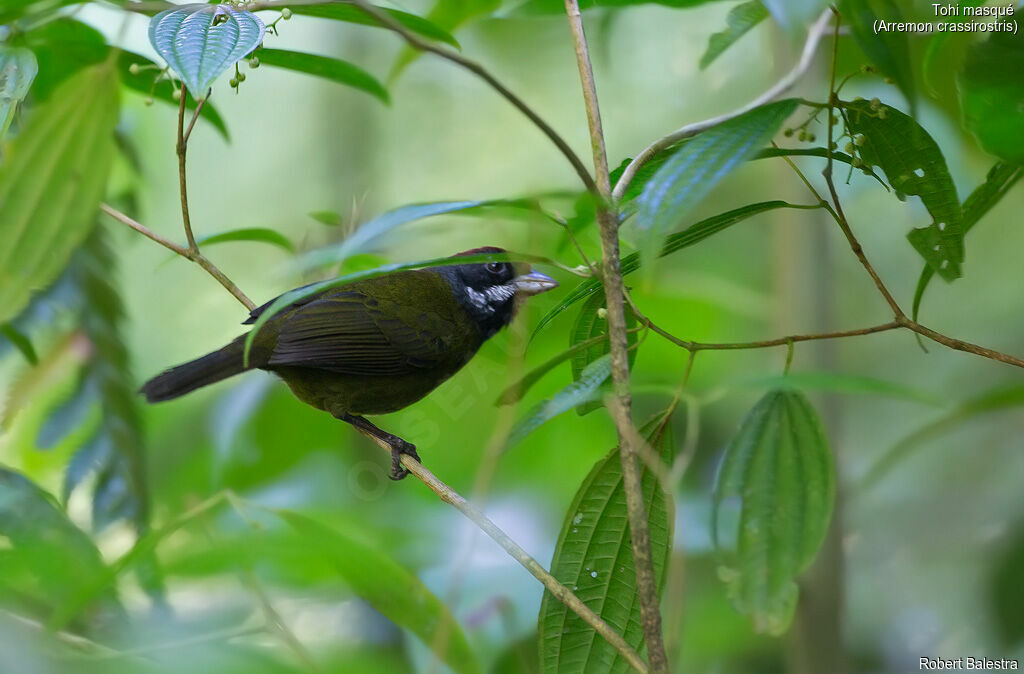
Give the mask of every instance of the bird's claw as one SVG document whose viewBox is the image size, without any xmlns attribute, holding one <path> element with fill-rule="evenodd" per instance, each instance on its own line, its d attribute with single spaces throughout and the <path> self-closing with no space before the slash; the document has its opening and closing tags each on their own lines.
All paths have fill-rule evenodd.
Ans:
<svg viewBox="0 0 1024 674">
<path fill-rule="evenodd" d="M 408 455 L 420 463 L 420 458 L 414 445 L 403 440 L 395 438 L 398 441 L 391 445 L 391 452 L 392 464 L 389 478 L 395 481 L 402 480 L 409 474 L 409 470 L 404 467 L 401 462 L 402 455 Z"/>
</svg>

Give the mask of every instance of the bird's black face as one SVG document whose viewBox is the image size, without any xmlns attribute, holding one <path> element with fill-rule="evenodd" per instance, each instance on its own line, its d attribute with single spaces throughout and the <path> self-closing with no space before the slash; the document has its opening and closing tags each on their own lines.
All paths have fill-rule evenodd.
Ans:
<svg viewBox="0 0 1024 674">
<path fill-rule="evenodd" d="M 475 320 L 480 327 L 485 339 L 490 337 L 508 324 L 514 316 L 517 302 L 528 296 L 540 293 L 557 287 L 557 282 L 542 273 L 534 271 L 527 264 L 506 262 L 489 262 L 485 263 L 459 265 L 439 268 L 439 272 L 448 280 L 458 301 Z M 505 252 L 496 248 L 484 248 L 462 253 L 468 254 Z"/>
</svg>

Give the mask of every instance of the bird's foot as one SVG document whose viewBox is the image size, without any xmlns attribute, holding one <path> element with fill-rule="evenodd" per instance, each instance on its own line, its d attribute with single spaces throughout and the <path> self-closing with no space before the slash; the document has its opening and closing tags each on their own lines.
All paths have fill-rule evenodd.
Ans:
<svg viewBox="0 0 1024 674">
<path fill-rule="evenodd" d="M 403 479 L 409 474 L 409 470 L 404 467 L 401 462 L 402 455 L 408 455 L 420 463 L 420 458 L 414 445 L 400 438 L 395 437 L 391 447 L 392 468 L 388 478 L 395 481 Z"/>
</svg>

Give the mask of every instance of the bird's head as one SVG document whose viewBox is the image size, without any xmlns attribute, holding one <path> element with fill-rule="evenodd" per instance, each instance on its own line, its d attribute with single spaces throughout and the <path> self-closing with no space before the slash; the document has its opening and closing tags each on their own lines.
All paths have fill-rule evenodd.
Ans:
<svg viewBox="0 0 1024 674">
<path fill-rule="evenodd" d="M 544 274 L 534 270 L 526 263 L 503 261 L 488 262 L 438 267 L 439 271 L 451 285 L 456 298 L 477 322 L 485 336 L 489 337 L 508 324 L 514 316 L 517 303 L 527 297 L 547 291 L 559 286 L 555 280 Z M 496 253 L 505 253 L 503 249 L 495 247 L 484 247 L 461 252 L 459 256 Z"/>
</svg>

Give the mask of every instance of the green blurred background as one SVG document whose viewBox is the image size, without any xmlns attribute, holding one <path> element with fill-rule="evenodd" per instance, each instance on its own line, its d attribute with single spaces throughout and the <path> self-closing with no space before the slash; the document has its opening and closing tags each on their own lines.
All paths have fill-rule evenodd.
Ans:
<svg viewBox="0 0 1024 674">
<path fill-rule="evenodd" d="M 1022 409 L 1003 410 L 939 430 L 881 479 L 856 492 L 852 487 L 874 461 L 907 436 L 976 394 L 1021 381 L 1015 369 L 931 344 L 925 354 L 910 333 L 892 332 L 838 342 L 796 346 L 793 373 L 827 372 L 883 379 L 926 393 L 932 404 L 895 396 L 814 392 L 841 470 L 841 528 L 810 575 L 805 595 L 826 601 L 844 595 L 841 630 L 853 672 L 910 672 L 920 656 L 1022 657 L 1021 606 L 999 609 L 1008 593 L 1024 584 L 1024 565 L 1006 559 L 1024 534 Z M 307 248 L 338 240 L 347 227 L 405 203 L 521 196 L 577 188 L 570 167 L 535 128 L 476 78 L 428 54 L 390 83 L 390 107 L 358 91 L 272 68 L 251 69 L 237 97 L 221 77 L 212 99 L 230 126 L 230 144 L 201 121 L 189 144 L 191 217 L 198 236 L 241 227 L 271 227 Z M 385 550 L 449 603 L 483 661 L 494 671 L 531 671 L 541 586 L 489 539 L 415 480 L 387 481 L 387 457 L 350 428 L 302 404 L 268 374 L 251 373 L 176 401 L 143 409 L 153 522 L 162 523 L 226 488 L 250 502 L 308 512 Z M 444 672 L 423 644 L 356 598 L 330 567 L 269 524 L 256 531 L 228 508 L 170 537 L 159 549 L 172 611 L 150 612 L 145 594 L 130 578 L 121 593 L 128 610 L 141 616 L 137 643 L 182 643 L 144 658 L 55 659 L 30 626 L 0 620 L 0 670 L 12 672 L 119 671 L 248 672 L 313 670 L 267 633 L 202 640 L 259 615 L 259 601 L 246 579 L 254 576 L 323 672 Z M 565 313 L 525 348 L 537 319 L 576 284 L 571 275 L 550 269 L 564 287 L 536 299 L 460 373 L 425 400 L 379 423 L 415 443 L 426 466 L 488 514 L 543 565 L 549 562 L 565 512 L 582 478 L 614 444 L 614 429 L 605 413 L 561 415 L 500 457 L 496 452 L 506 425 L 571 381 L 568 364 L 549 374 L 516 409 L 495 407 L 496 396 L 527 369 L 566 348 L 573 314 Z M 634 297 L 649 317 L 687 340 L 735 341 L 885 322 L 888 312 L 834 224 L 822 212 L 784 210 L 761 215 L 663 262 L 651 285 L 634 278 Z M 748 620 L 733 610 L 717 577 L 708 528 L 711 486 L 721 450 L 770 377 L 781 375 L 786 349 L 699 353 L 687 391 L 702 404 L 674 418 L 677 442 L 692 436 L 694 457 L 675 502 L 675 553 L 663 604 L 674 671 L 729 674 L 793 671 L 801 650 L 813 649 L 797 626 L 782 640 L 755 635 Z M 682 11 L 656 7 L 586 14 L 612 165 L 671 129 L 745 103 L 787 70 L 799 54 L 800 39 L 765 23 L 703 72 L 696 67 L 709 35 L 724 25 L 727 3 Z M 125 327 L 136 381 L 222 345 L 237 334 L 245 312 L 200 269 L 107 220 L 127 316 Z M 968 236 L 964 279 L 932 285 L 921 320 L 939 331 L 1011 353 L 1024 353 L 1024 284 L 1020 283 L 1024 194 L 1016 189 Z M 528 17 L 512 11 L 459 31 L 463 52 L 482 62 L 540 112 L 584 156 L 590 153 L 576 66 L 564 16 Z M 32 372 L 13 354 L 0 360 L 0 381 L 8 393 L 7 427 L 0 436 L 0 460 L 56 493 L 83 428 L 49 451 L 36 448 L 38 430 L 74 384 L 75 349 L 69 349 L 44 372 Z M 380 243 L 377 256 L 405 262 L 492 244 L 580 263 L 561 230 L 544 219 L 443 216 L 407 225 Z M 138 190 L 140 222 L 173 240 L 180 238 L 173 109 L 129 93 L 120 124 L 141 152 L 141 175 L 119 166 L 117 184 Z M 902 303 L 909 304 L 922 263 L 903 235 L 928 219 L 916 198 L 904 204 L 859 173 L 841 190 L 847 213 L 870 258 Z M 390 33 L 294 16 L 267 45 L 337 56 L 385 78 L 403 46 Z M 212 247 L 208 255 L 258 304 L 306 280 L 288 271 L 288 254 L 270 246 L 241 242 Z M 799 179 L 778 159 L 743 166 L 702 202 L 696 217 L 775 197 L 809 204 Z M 918 117 L 942 148 L 962 199 L 981 181 L 992 162 L 960 128 L 954 103 L 924 99 Z M 651 334 L 635 362 L 635 419 L 660 410 L 682 376 L 687 353 Z M 156 58 L 145 36 L 147 19 L 89 5 L 77 16 L 133 50 Z M 875 78 L 857 78 L 843 92 L 905 106 L 896 90 Z M 119 523 L 96 536 L 103 554 L 113 560 L 132 544 L 131 528 Z M 827 88 L 823 47 L 817 65 L 798 87 L 798 94 L 821 101 Z M 68 505 L 73 520 L 88 528 L 89 495 L 80 489 Z M 328 228 L 306 215 L 321 209 L 343 214 L 343 228 Z M 862 58 L 844 38 L 839 69 L 854 71 Z M 580 233 L 587 254 L 599 259 L 596 230 Z M 820 187 L 820 160 L 797 160 Z M 62 333 L 42 334 L 37 349 L 47 353 Z"/>
</svg>

